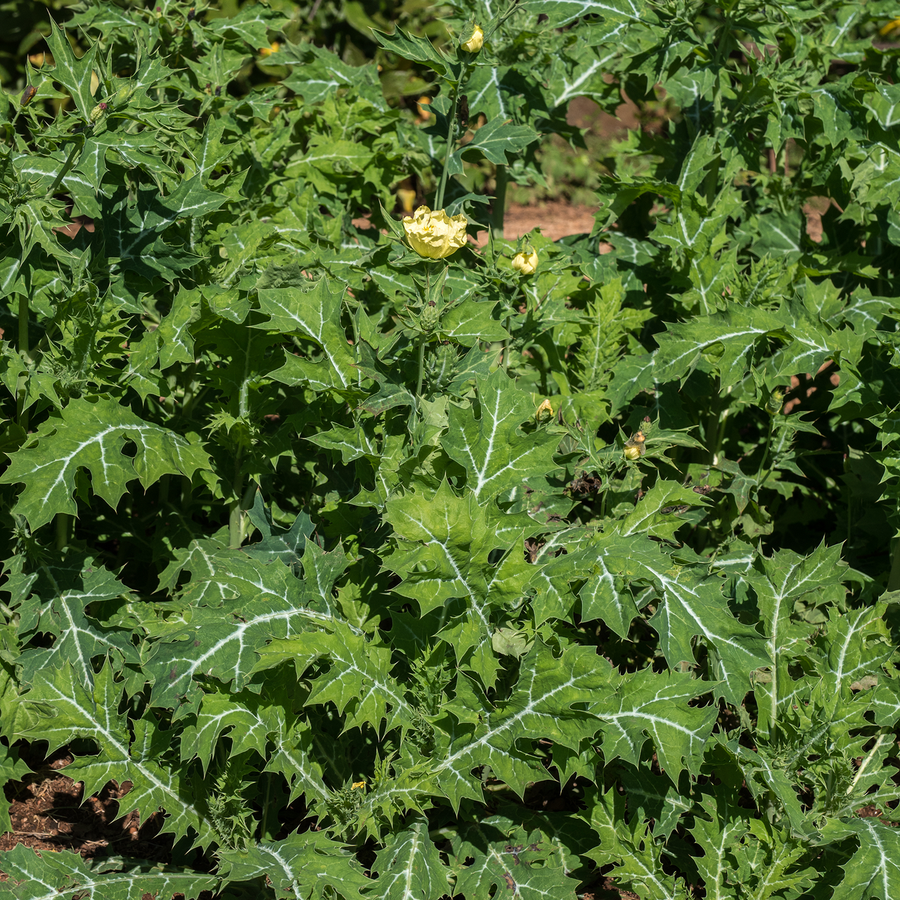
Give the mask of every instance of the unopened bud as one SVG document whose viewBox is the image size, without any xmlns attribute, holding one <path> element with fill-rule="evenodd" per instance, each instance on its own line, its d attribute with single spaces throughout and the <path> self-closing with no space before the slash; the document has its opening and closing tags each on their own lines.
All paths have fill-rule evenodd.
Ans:
<svg viewBox="0 0 900 900">
<path fill-rule="evenodd" d="M 462 49 L 470 53 L 477 53 L 482 49 L 484 41 L 484 33 L 482 29 L 479 25 L 474 25 L 470 36 L 464 41 L 460 45 Z"/>
</svg>

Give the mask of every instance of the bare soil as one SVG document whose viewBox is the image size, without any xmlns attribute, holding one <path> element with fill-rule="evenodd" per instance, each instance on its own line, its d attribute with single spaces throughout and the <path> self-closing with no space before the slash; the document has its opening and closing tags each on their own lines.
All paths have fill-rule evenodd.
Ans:
<svg viewBox="0 0 900 900">
<path fill-rule="evenodd" d="M 592 230 L 597 207 L 578 206 L 562 201 L 556 201 L 535 206 L 524 206 L 512 205 L 506 210 L 504 218 L 504 239 L 514 240 L 538 227 L 544 236 L 554 241 L 569 235 L 587 233 Z"/>
<path fill-rule="evenodd" d="M 38 851 L 72 850 L 87 859 L 116 855 L 158 862 L 168 861 L 172 840 L 155 838 L 163 821 L 161 815 L 154 816 L 142 825 L 136 813 L 132 812 L 120 818 L 120 802 L 127 794 L 131 784 L 108 783 L 99 794 L 83 800 L 82 785 L 63 774 L 62 770 L 74 760 L 65 749 L 38 766 L 35 772 L 26 776 L 23 781 L 6 783 L 5 794 L 11 804 L 10 817 L 13 831 L 0 835 L 0 853 L 8 851 L 19 843 Z M 0 873 L 0 880 L 6 880 L 6 875 Z"/>
</svg>

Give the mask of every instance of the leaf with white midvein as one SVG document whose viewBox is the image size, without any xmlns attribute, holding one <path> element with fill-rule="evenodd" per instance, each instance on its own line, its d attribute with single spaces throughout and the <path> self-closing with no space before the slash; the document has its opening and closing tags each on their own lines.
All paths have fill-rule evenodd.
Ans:
<svg viewBox="0 0 900 900">
<path fill-rule="evenodd" d="M 508 340 L 510 335 L 498 320 L 494 319 L 492 313 L 496 303 L 467 299 L 453 306 L 442 317 L 438 326 L 439 333 L 443 338 L 450 339 L 464 347 L 472 347 L 481 342 L 489 343 Z"/>
<path fill-rule="evenodd" d="M 450 892 L 448 880 L 449 870 L 444 866 L 437 848 L 429 835 L 429 822 L 423 817 L 416 817 L 401 831 L 390 836 L 385 847 L 379 851 L 372 869 L 378 876 L 367 896 L 375 900 L 438 900 Z"/>
<path fill-rule="evenodd" d="M 127 861 L 124 866 L 108 860 L 91 861 L 83 859 L 79 853 L 63 850 L 38 852 L 20 843 L 4 854 L 3 869 L 10 879 L 0 883 L 0 899 L 5 900 L 52 900 L 75 896 L 86 900 L 141 900 L 148 895 L 156 897 L 184 896 L 186 900 L 192 900 L 204 892 L 216 892 L 220 881 L 217 876 L 153 863 Z"/>
<path fill-rule="evenodd" d="M 282 841 L 251 844 L 246 850 L 220 849 L 217 854 L 220 861 L 219 875 L 233 883 L 256 881 L 263 877 L 270 883 L 278 900 L 323 900 L 336 894 L 348 900 L 355 900 L 363 889 L 371 885 L 353 854 L 340 843 L 331 839 L 322 831 L 308 831 L 301 833 L 294 833 Z"/>
<path fill-rule="evenodd" d="M 368 65 L 351 66 L 344 62 L 341 57 L 329 50 L 306 42 L 299 44 L 286 43 L 267 60 L 270 65 L 287 65 L 293 67 L 293 72 L 280 83 L 303 97 L 307 103 L 313 104 L 339 92 L 342 88 L 352 87 L 354 92 L 365 98 L 381 109 L 387 108 L 376 72 Z"/>
<path fill-rule="evenodd" d="M 444 705 L 445 717 L 434 722 L 434 728 L 451 738 L 446 755 L 434 758 L 429 778 L 435 790 L 447 797 L 456 809 L 464 797 L 481 799 L 481 781 L 472 770 L 489 765 L 493 773 L 521 797 L 528 783 L 554 777 L 526 745 L 533 740 L 547 740 L 573 750 L 579 749 L 582 741 L 594 737 L 601 725 L 596 716 L 584 709 L 583 705 L 593 700 L 599 690 L 610 690 L 616 672 L 592 647 L 572 646 L 557 657 L 543 642 L 536 640 L 521 661 L 518 681 L 509 699 L 493 708 L 484 701 L 476 724 L 469 724 L 475 695 L 470 695 L 460 709 L 458 701 L 449 701 Z"/>
<path fill-rule="evenodd" d="M 618 525 L 621 535 L 625 537 L 635 534 L 643 533 L 656 538 L 671 539 L 683 523 L 678 517 L 684 506 L 695 506 L 706 505 L 708 501 L 688 487 L 679 483 L 660 479 L 643 495 L 634 508 Z"/>
<path fill-rule="evenodd" d="M 517 85 L 514 70 L 508 66 L 498 67 L 491 65 L 477 65 L 467 81 L 467 94 L 470 117 L 475 117 L 483 113 L 488 120 L 498 118 L 507 121 L 521 105 L 520 89 Z"/>
<path fill-rule="evenodd" d="M 663 599 L 649 623 L 658 633 L 662 650 L 670 667 L 674 668 L 684 661 L 694 663 L 692 639 L 699 636 L 703 639 L 710 656 L 710 666 L 713 676 L 723 682 L 716 687 L 716 692 L 734 704 L 740 704 L 750 687 L 750 676 L 753 671 L 770 663 L 764 638 L 752 627 L 742 623 L 732 615 L 723 596 L 721 581 L 715 578 L 698 578 L 697 573 L 689 569 L 647 572 L 660 591 Z"/>
<path fill-rule="evenodd" d="M 482 155 L 491 162 L 500 165 L 506 165 L 511 161 L 506 154 L 517 154 L 530 144 L 539 139 L 539 134 L 531 126 L 510 124 L 509 121 L 498 117 L 491 120 L 475 131 L 471 140 L 463 144 L 451 154 L 447 161 L 447 170 L 450 175 L 462 174 L 464 167 L 464 160 L 471 161 Z"/>
<path fill-rule="evenodd" d="M 547 16 L 549 20 L 547 27 L 560 28 L 586 16 L 593 16 L 597 15 L 609 20 L 639 21 L 653 15 L 640 0 L 525 0 L 522 6 L 535 15 Z"/>
<path fill-rule="evenodd" d="M 198 757 L 206 772 L 220 736 L 228 732 L 232 740 L 230 755 L 238 755 L 248 750 L 257 750 L 262 758 L 266 756 L 268 735 L 277 730 L 277 708 L 264 705 L 259 696 L 248 692 L 233 696 L 217 693 L 203 695 L 196 717 L 196 723 L 185 727 L 181 736 L 180 745 L 182 762 Z"/>
<path fill-rule="evenodd" d="M 208 572 L 188 584 L 184 594 L 196 605 L 189 621 L 148 625 L 151 635 L 159 638 L 145 667 L 154 679 L 153 702 L 164 705 L 174 703 L 175 699 L 199 691 L 195 677 L 212 675 L 240 690 L 251 675 L 257 660 L 257 651 L 271 640 L 343 625 L 355 633 L 359 630 L 345 622 L 336 609 L 331 592 L 336 578 L 346 565 L 346 557 L 340 550 L 330 553 L 312 551 L 308 540 L 303 559 L 304 579 L 297 578 L 280 562 L 267 563 L 236 551 L 225 551 L 199 558 L 196 565 L 208 567 Z"/>
<path fill-rule="evenodd" d="M 126 407 L 112 400 L 99 399 L 94 402 L 80 398 L 69 403 L 62 411 L 43 422 L 29 442 L 10 455 L 11 463 L 0 479 L 0 483 L 25 483 L 17 499 L 15 513 L 25 516 L 33 530 L 48 522 L 58 513 L 77 514 L 78 508 L 74 498 L 77 471 L 81 470 L 90 473 L 93 493 L 115 508 L 130 481 L 138 479 L 145 489 L 166 474 L 179 474 L 190 478 L 196 469 L 209 469 L 209 458 L 196 437 L 185 437 L 161 426 L 142 420 Z"/>
<path fill-rule="evenodd" d="M 732 614 L 723 595 L 721 577 L 708 575 L 705 567 L 676 564 L 665 553 L 662 545 L 643 535 L 620 535 L 614 530 L 600 534 L 586 529 L 581 536 L 574 530 L 551 539 L 552 546 L 571 547 L 566 555 L 551 559 L 534 579 L 537 585 L 543 576 L 573 580 L 583 576 L 600 583 L 594 587 L 589 581 L 587 600 L 599 602 L 599 607 L 592 607 L 624 636 L 632 619 L 635 592 L 641 592 L 641 607 L 651 601 L 645 589 L 649 587 L 659 596 L 656 611 L 648 623 L 659 633 L 660 647 L 670 667 L 675 668 L 683 661 L 694 662 L 693 638 L 701 636 L 708 650 L 712 677 L 721 682 L 714 690 L 738 704 L 750 687 L 750 673 L 769 664 L 764 638 L 753 628 L 738 621 Z"/>
<path fill-rule="evenodd" d="M 270 374 L 273 379 L 291 386 L 307 384 L 315 390 L 337 389 L 349 390 L 358 386 L 362 376 L 354 364 L 354 360 L 340 321 L 343 287 L 334 287 L 323 277 L 308 292 L 297 288 L 272 288 L 258 290 L 260 311 L 269 318 L 259 327 L 281 334 L 296 334 L 313 342 L 321 352 L 322 360 L 305 359 L 291 353 L 286 354 L 284 366 Z"/>
<path fill-rule="evenodd" d="M 542 429 L 526 434 L 520 429 L 523 422 L 534 417 L 535 409 L 530 395 L 518 390 L 512 380 L 499 369 L 487 378 L 477 377 L 478 407 L 451 406 L 449 430 L 442 440 L 442 445 L 449 456 L 466 469 L 468 477 L 468 487 L 474 497 L 483 501 L 499 493 L 520 485 L 530 477 L 540 477 L 558 469 L 552 459 L 561 438 Z"/>
<path fill-rule="evenodd" d="M 92 660 L 99 656 L 114 655 L 117 669 L 121 660 L 137 663 L 139 659 L 128 630 L 105 627 L 86 612 L 89 604 L 128 595 L 127 588 L 108 570 L 89 557 L 72 554 L 62 560 L 41 562 L 31 585 L 32 596 L 19 608 L 21 633 L 39 632 L 56 637 L 51 647 L 33 647 L 24 651 L 17 661 L 22 667 L 22 681 L 31 682 L 36 672 L 45 667 L 57 668 L 69 663 L 88 690 L 93 684 Z"/>
<path fill-rule="evenodd" d="M 396 548 L 384 558 L 384 565 L 404 578 L 394 591 L 417 602 L 423 615 L 455 598 L 464 598 L 469 611 L 441 637 L 451 643 L 461 663 L 471 653 L 468 663 L 489 683 L 493 682 L 499 663 L 491 648 L 494 618 L 522 597 L 525 586 L 533 575 L 533 569 L 525 559 L 523 539 L 539 531 L 542 527 L 526 514 L 504 514 L 494 506 L 480 507 L 471 491 L 461 499 L 444 480 L 432 496 L 412 492 L 387 501 L 385 518 L 394 528 Z M 507 551 L 499 561 L 493 561 L 492 553 L 498 550 Z"/>
<path fill-rule="evenodd" d="M 754 569 L 746 574 L 757 596 L 768 640 L 768 650 L 777 664 L 771 668 L 769 678 L 759 681 L 755 690 L 763 715 L 759 733 L 766 734 L 784 719 L 794 719 L 793 710 L 801 700 L 808 704 L 809 684 L 805 696 L 798 698 L 796 682 L 789 674 L 789 666 L 797 661 L 817 669 L 834 715 L 838 715 L 837 700 L 852 698 L 867 679 L 876 679 L 894 652 L 894 643 L 890 638 L 884 618 L 887 607 L 886 601 L 838 612 L 837 605 L 845 602 L 846 588 L 841 579 L 847 576 L 847 568 L 840 560 L 840 548 L 821 545 L 806 558 L 782 550 L 770 559 L 758 558 L 755 568 L 765 573 L 765 579 Z M 828 610 L 828 623 L 815 629 L 801 621 L 790 621 L 796 605 L 800 611 L 818 606 Z M 877 690 L 867 701 L 874 705 L 880 696 Z"/>
<path fill-rule="evenodd" d="M 72 46 L 63 30 L 51 18 L 50 25 L 50 32 L 45 39 L 53 60 L 53 79 L 64 87 L 71 95 L 83 119 L 87 122 L 97 102 L 92 95 L 91 82 L 96 64 L 98 45 L 94 44 L 78 59 Z"/>
<path fill-rule="evenodd" d="M 99 748 L 98 755 L 77 757 L 66 769 L 67 776 L 84 782 L 84 796 L 92 796 L 111 780 L 121 783 L 129 780 L 133 786 L 126 796 L 119 801 L 119 817 L 137 809 L 144 820 L 161 808 L 167 812 L 162 831 L 175 834 L 176 840 L 192 831 L 196 833 L 195 844 L 205 847 L 218 840 L 215 830 L 195 792 L 198 788 L 194 777 L 186 770 L 162 762 L 160 758 L 171 741 L 171 733 L 159 731 L 155 724 L 145 719 L 131 721 L 119 710 L 122 691 L 110 666 L 105 665 L 96 676 L 92 691 L 87 690 L 72 667 L 40 671 L 35 676 L 33 689 L 23 698 L 37 713 L 36 719 L 15 736 L 48 742 L 50 753 L 78 738 L 91 739 Z"/>
<path fill-rule="evenodd" d="M 625 811 L 625 797 L 614 784 L 604 793 L 589 785 L 585 792 L 584 805 L 589 826 L 600 838 L 586 855 L 604 866 L 612 864 L 616 867 L 610 874 L 620 887 L 632 890 L 642 898 L 657 900 L 684 900 L 688 897 L 683 881 L 667 873 L 662 864 L 663 845 L 651 836 L 649 826 L 636 817 L 627 818 Z"/>
<path fill-rule="evenodd" d="M 609 63 L 619 55 L 622 47 L 614 40 L 629 28 L 627 22 L 621 22 L 609 29 L 609 37 L 612 43 L 608 46 L 600 46 L 595 40 L 589 41 L 579 35 L 565 50 L 563 54 L 554 56 L 549 72 L 546 76 L 548 89 L 554 105 L 559 106 L 577 97 L 588 97 L 602 103 L 609 94 L 609 86 L 604 80 L 603 75 L 608 69 Z"/>
<path fill-rule="evenodd" d="M 720 794 L 717 798 L 705 797 L 701 808 L 705 815 L 696 815 L 691 833 L 704 854 L 694 858 L 704 884 L 706 897 L 712 900 L 730 900 L 734 895 L 733 889 L 735 882 L 733 872 L 737 868 L 733 850 L 750 828 L 745 814 L 727 800 L 725 795 Z"/>
<path fill-rule="evenodd" d="M 881 823 L 877 818 L 854 818 L 841 821 L 830 819 L 821 831 L 826 840 L 837 841 L 852 837 L 858 838 L 859 847 L 844 864 L 844 879 L 834 889 L 832 900 L 896 900 L 900 895 L 900 834 L 897 829 Z"/>
<path fill-rule="evenodd" d="M 455 895 L 474 900 L 488 900 L 495 897 L 520 897 L 524 900 L 574 900 L 578 880 L 570 878 L 541 830 L 527 830 L 515 821 L 501 814 L 479 819 L 470 819 L 458 828 L 452 840 L 451 866 L 456 875 Z"/>
<path fill-rule="evenodd" d="M 330 661 L 330 667 L 318 673 L 312 682 L 312 689 L 305 701 L 306 706 L 333 703 L 339 713 L 345 716 L 347 728 L 369 723 L 379 732 L 384 722 L 388 728 L 410 724 L 415 712 L 404 696 L 402 687 L 391 676 L 391 649 L 376 637 L 369 641 L 346 626 L 336 627 L 332 633 L 312 632 L 285 639 L 274 640 L 265 647 L 258 650 L 259 659 L 254 672 L 277 666 L 286 661 L 294 663 L 299 677 L 312 664 L 321 660 Z"/>
<path fill-rule="evenodd" d="M 702 354 L 713 354 L 721 377 L 723 390 L 739 381 L 750 366 L 750 357 L 759 342 L 764 338 L 790 339 L 783 331 L 783 323 L 771 311 L 730 303 L 726 310 L 707 317 L 696 317 L 686 324 L 668 324 L 666 332 L 657 336 L 659 347 L 655 357 L 654 378 L 660 383 L 683 378 L 697 365 Z"/>
<path fill-rule="evenodd" d="M 685 768 L 695 777 L 699 773 L 705 749 L 718 713 L 718 706 L 697 707 L 690 704 L 699 696 L 710 691 L 710 684 L 675 672 L 659 673 L 644 669 L 617 680 L 615 690 L 601 693 L 588 708 L 602 720 L 604 758 L 609 761 L 618 756 L 637 767 L 640 763 L 642 748 L 649 737 L 652 741 L 661 768 L 677 785 L 680 772 Z"/>
</svg>

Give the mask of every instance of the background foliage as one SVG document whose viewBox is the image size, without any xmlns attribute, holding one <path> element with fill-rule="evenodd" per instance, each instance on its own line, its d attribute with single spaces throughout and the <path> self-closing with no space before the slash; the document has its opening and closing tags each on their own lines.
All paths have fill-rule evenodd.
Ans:
<svg viewBox="0 0 900 900">
<path fill-rule="evenodd" d="M 900 563 L 887 544 L 899 525 L 897 268 L 900 93 L 887 4 L 559 0 L 446 4 L 438 18 L 416 3 L 122 4 L 88 0 L 70 8 L 11 0 L 0 103 L 3 475 L 4 573 L 0 698 L 4 780 L 23 777 L 23 756 L 70 746 L 87 797 L 112 780 L 132 784 L 119 813 L 165 811 L 172 864 L 13 850 L 0 892 L 21 897 L 237 894 L 314 898 L 569 897 L 613 883 L 642 897 L 879 898 L 899 897 L 897 602 Z M 548 141 L 582 142 L 565 117 L 569 101 L 586 96 L 612 114 L 625 93 L 652 125 L 606 147 L 593 172 L 600 205 L 594 232 L 552 243 L 536 231 L 527 241 L 541 260 L 534 275 L 519 276 L 501 235 L 434 265 L 403 245 L 397 191 L 499 227 L 504 205 L 472 190 L 545 185 Z M 488 36 L 477 57 L 457 45 L 476 20 Z"/>
</svg>

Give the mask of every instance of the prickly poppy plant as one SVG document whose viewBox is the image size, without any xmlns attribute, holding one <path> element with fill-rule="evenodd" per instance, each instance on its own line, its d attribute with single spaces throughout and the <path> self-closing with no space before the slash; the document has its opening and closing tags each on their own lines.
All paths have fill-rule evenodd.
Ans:
<svg viewBox="0 0 900 900">
<path fill-rule="evenodd" d="M 157 815 L 173 843 L 170 864 L 14 848 L 3 858 L 0 894 L 30 900 L 217 895 L 315 900 L 563 900 L 617 889 L 644 898 L 895 900 L 900 897 L 898 619 L 900 498 L 898 216 L 900 94 L 891 7 L 838 0 L 780 5 L 628 0 L 523 0 L 503 8 L 477 0 L 444 6 L 441 20 L 348 13 L 355 51 L 341 52 L 337 6 L 124 4 L 87 0 L 46 20 L 46 54 L 5 87 L 0 108 L 3 564 L 1 754 L 5 782 L 22 779 L 30 761 L 68 747 L 86 799 L 111 782 L 127 787 L 118 814 Z M 640 122 L 592 161 L 601 175 L 594 231 L 552 242 L 537 230 L 518 243 L 501 239 L 506 185 L 546 185 L 546 153 L 584 139 L 565 117 L 571 99 L 588 98 L 615 115 L 625 94 Z M 399 189 L 443 219 L 439 253 L 403 227 Z M 401 101 L 412 93 L 431 98 L 423 115 Z"/>
</svg>

